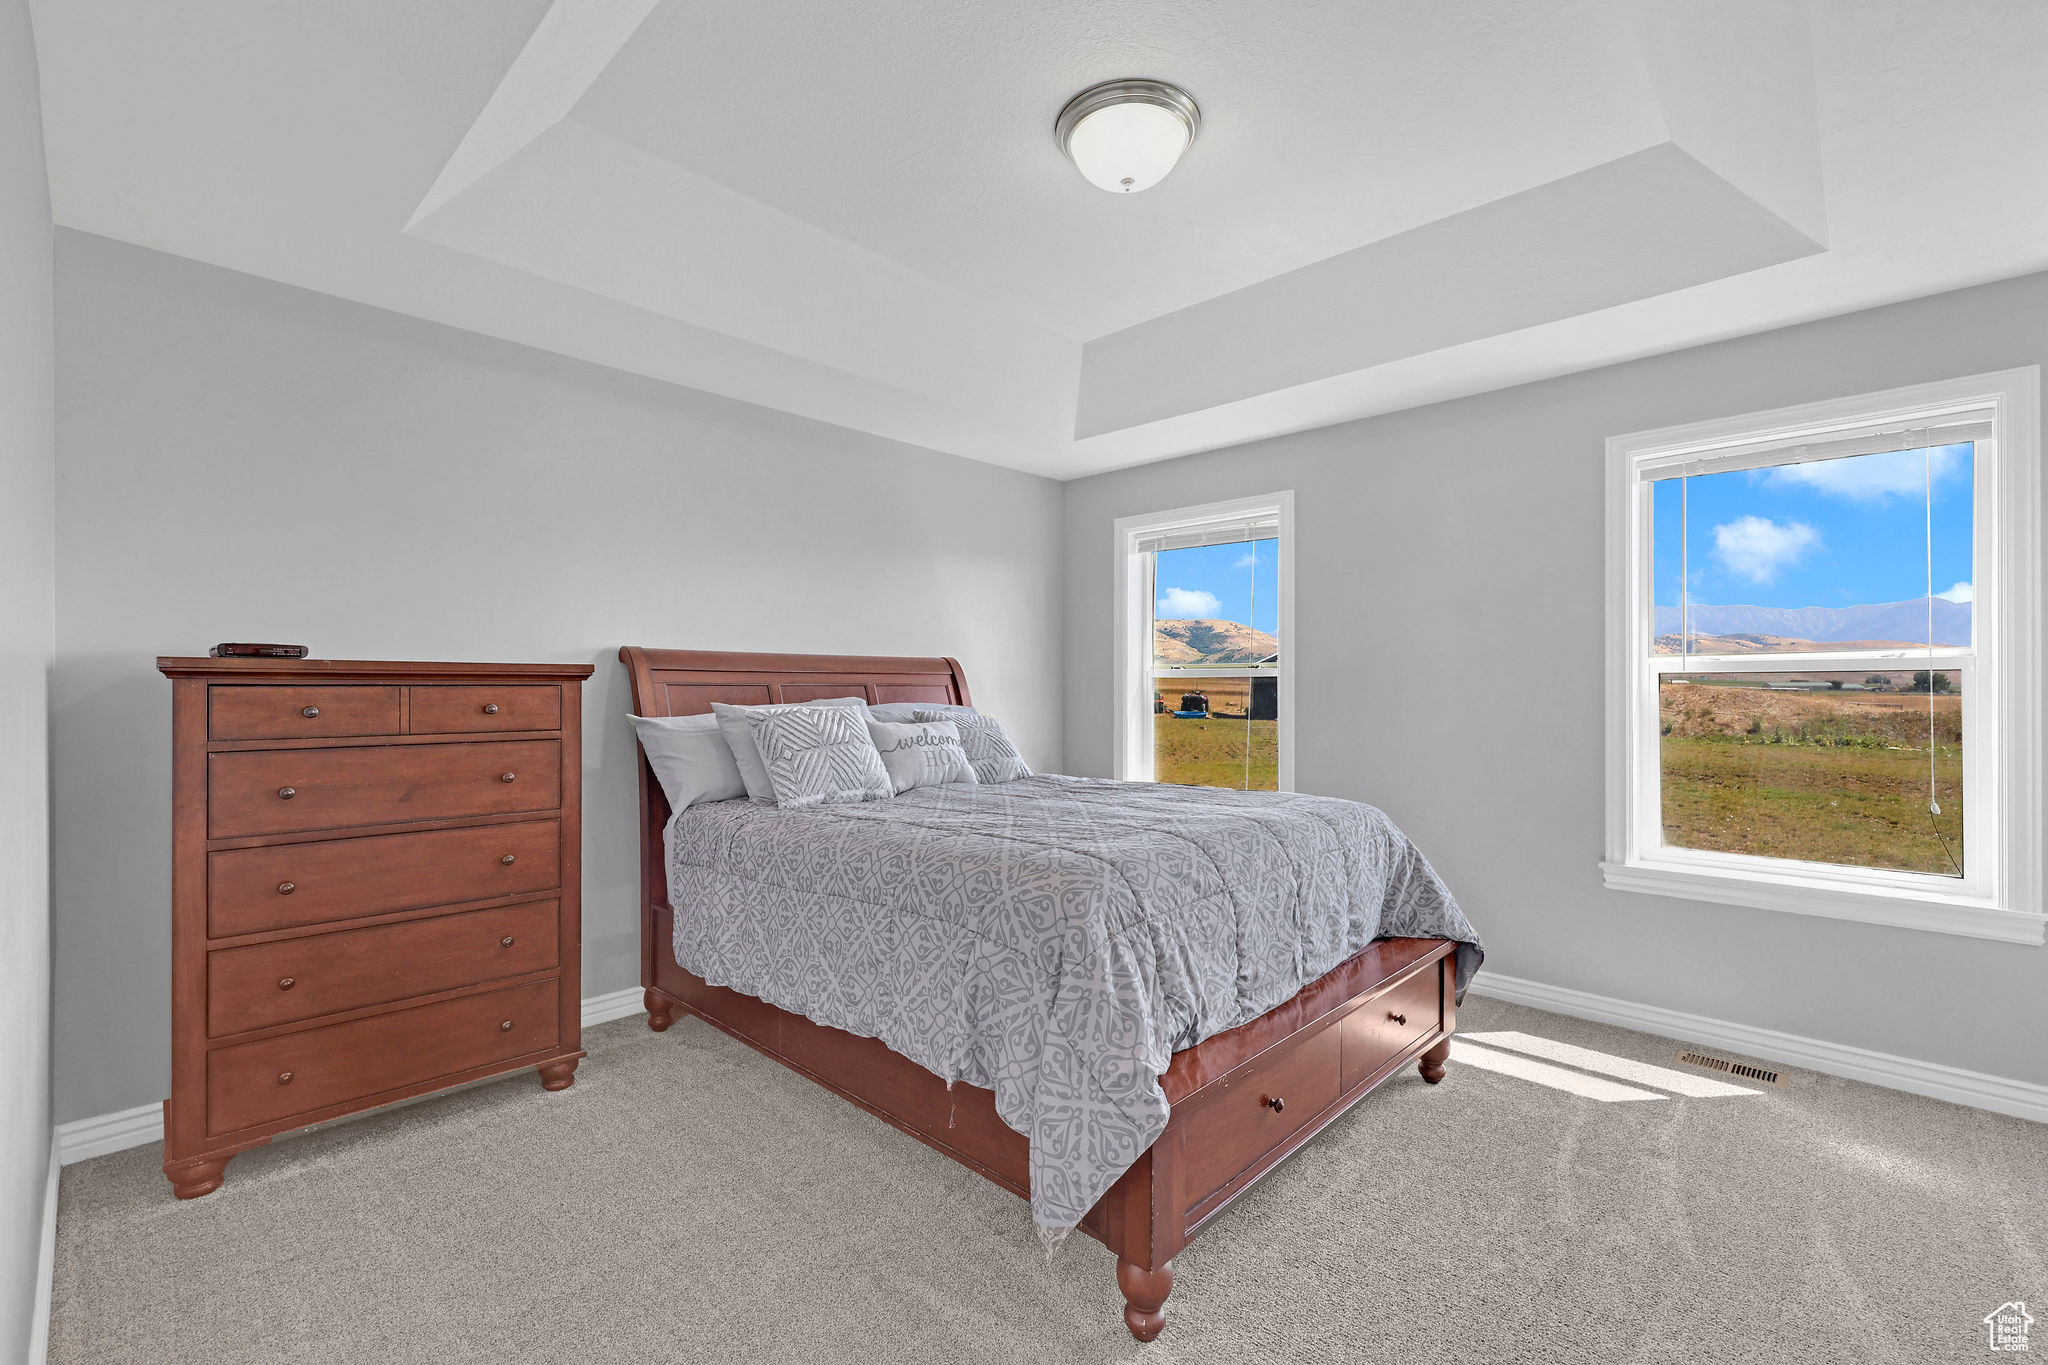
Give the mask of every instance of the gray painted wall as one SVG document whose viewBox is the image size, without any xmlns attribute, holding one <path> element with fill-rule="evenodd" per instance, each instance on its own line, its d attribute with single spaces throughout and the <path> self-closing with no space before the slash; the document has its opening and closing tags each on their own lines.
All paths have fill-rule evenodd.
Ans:
<svg viewBox="0 0 2048 1365">
<path fill-rule="evenodd" d="M 0 1071 L 0 1360 L 22 1359 L 29 1348 L 50 1145 L 50 983 L 49 794 L 47 692 L 54 643 L 52 234 L 35 56 L 27 0 L 0 0 L 0 1056 L 7 1059 Z"/>
<path fill-rule="evenodd" d="M 1291 488 L 1296 491 L 1296 750 L 1299 788 L 1370 801 L 1387 810 L 1427 851 L 1488 943 L 1490 967 L 1504 974 L 2038 1083 L 2048 1083 L 2048 949 L 1604 890 L 1597 866 L 1603 850 L 1603 444 L 1608 435 L 2048 361 L 2048 275 L 2037 275 L 1428 407 L 1077 481 L 1067 486 L 1066 758 L 1072 772 L 1106 776 L 1110 761 L 1112 520 L 1119 516 Z"/>
<path fill-rule="evenodd" d="M 1033 765 L 1059 766 L 1060 487 L 1053 483 L 604 369 L 67 230 L 58 234 L 58 656 L 52 701 L 55 766 L 56 1116 L 60 1122 L 159 1100 L 168 1084 L 169 686 L 152 667 L 157 654 L 198 654 L 225 638 L 300 641 L 325 657 L 595 662 L 586 692 L 585 995 L 637 985 L 637 786 L 620 645 L 960 656 L 983 707 L 1003 717 Z"/>
</svg>

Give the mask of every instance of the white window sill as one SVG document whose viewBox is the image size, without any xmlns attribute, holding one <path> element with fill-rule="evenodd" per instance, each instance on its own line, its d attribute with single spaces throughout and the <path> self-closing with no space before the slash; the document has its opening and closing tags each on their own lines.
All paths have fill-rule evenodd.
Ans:
<svg viewBox="0 0 2048 1365">
<path fill-rule="evenodd" d="M 1643 862 L 1622 863 L 1606 861 L 1601 863 L 1604 885 L 1609 889 L 1848 920 L 2007 942 L 2040 945 L 2048 935 L 2048 915 L 2002 907 L 1979 897 L 1915 892 L 1900 888 L 1855 887 L 1780 873 L 1759 873 L 1736 869 L 1710 869 Z"/>
</svg>

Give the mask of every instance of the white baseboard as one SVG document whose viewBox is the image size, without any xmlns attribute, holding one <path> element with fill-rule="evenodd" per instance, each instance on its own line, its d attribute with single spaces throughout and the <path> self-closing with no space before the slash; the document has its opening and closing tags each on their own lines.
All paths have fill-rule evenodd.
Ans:
<svg viewBox="0 0 2048 1365">
<path fill-rule="evenodd" d="M 164 1132 L 161 1101 L 58 1125 L 53 1132 L 53 1149 L 60 1163 L 66 1165 L 101 1155 L 161 1141 Z M 643 1012 L 643 990 L 638 986 L 582 999 L 580 1024 L 585 1028 Z"/>
<path fill-rule="evenodd" d="M 55 1239 L 61 1163 L 57 1136 L 53 1131 L 48 1163 L 35 1288 L 26 1365 L 46 1365 L 53 1297 Z"/>
<path fill-rule="evenodd" d="M 2048 1087 L 1963 1069 L 1535 982 L 1482 970 L 1469 986 L 1472 992 L 1517 1004 L 1732 1051 L 1752 1057 L 2048 1124 Z"/>
<path fill-rule="evenodd" d="M 583 999 L 581 1025 L 586 1028 L 644 1012 L 644 992 L 640 986 L 633 987 Z"/>
</svg>

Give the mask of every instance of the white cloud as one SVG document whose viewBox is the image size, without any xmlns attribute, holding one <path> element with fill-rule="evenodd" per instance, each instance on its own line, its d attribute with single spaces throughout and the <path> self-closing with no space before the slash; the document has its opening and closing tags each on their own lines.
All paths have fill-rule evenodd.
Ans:
<svg viewBox="0 0 2048 1365">
<path fill-rule="evenodd" d="M 1821 544 L 1820 534 L 1809 525 L 1799 522 L 1778 523 L 1758 516 L 1747 515 L 1714 527 L 1714 557 L 1730 572 L 1759 584 L 1771 583 L 1780 570 L 1790 566 Z"/>
<path fill-rule="evenodd" d="M 1948 590 L 1933 595 L 1957 603 L 1969 603 L 1973 601 L 1974 594 L 1973 585 L 1970 581 L 1961 581 L 1956 583 Z"/>
<path fill-rule="evenodd" d="M 1258 555 L 1255 548 L 1238 557 L 1233 563 L 1233 567 L 1237 569 L 1245 569 L 1254 567 L 1258 562 Z"/>
<path fill-rule="evenodd" d="M 1761 470 L 1765 484 L 1775 488 L 1799 488 L 1865 502 L 1880 501 L 1896 496 L 1924 497 L 1927 484 L 1929 458 L 1918 449 L 1822 460 Z M 1937 447 L 1932 454 L 1932 476 L 1937 483 L 1959 470 L 1963 446 Z"/>
<path fill-rule="evenodd" d="M 1220 601 L 1214 594 L 1206 591 L 1169 587 L 1161 595 L 1156 605 L 1155 618 L 1177 620 L 1217 618 L 1221 615 Z"/>
</svg>

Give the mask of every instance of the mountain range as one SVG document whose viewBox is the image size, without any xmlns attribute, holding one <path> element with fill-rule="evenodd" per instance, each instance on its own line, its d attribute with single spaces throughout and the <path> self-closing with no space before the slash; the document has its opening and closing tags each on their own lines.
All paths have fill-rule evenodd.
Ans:
<svg viewBox="0 0 2048 1365">
<path fill-rule="evenodd" d="M 1156 620 L 1154 630 L 1154 660 L 1160 665 L 1224 664 L 1253 662 L 1279 653 L 1279 642 L 1272 636 L 1242 623 L 1220 620 Z"/>
<path fill-rule="evenodd" d="M 1818 643 L 1926 642 L 1928 621 L 1928 599 L 1915 599 L 1899 602 L 1838 607 L 1779 607 L 1691 604 L 1689 611 L 1691 628 L 1695 635 L 1766 636 Z M 1935 597 L 1933 605 L 1934 644 L 1967 646 L 1971 643 L 1972 605 Z M 1681 629 L 1680 607 L 1660 604 L 1653 615 L 1656 635 L 1676 635 Z"/>
</svg>

